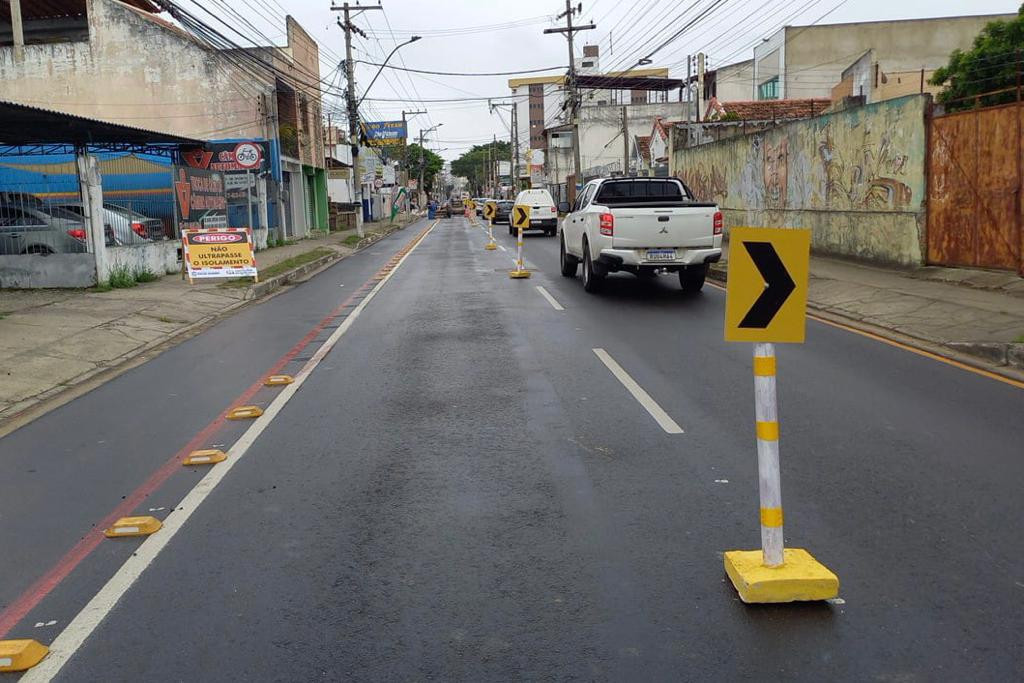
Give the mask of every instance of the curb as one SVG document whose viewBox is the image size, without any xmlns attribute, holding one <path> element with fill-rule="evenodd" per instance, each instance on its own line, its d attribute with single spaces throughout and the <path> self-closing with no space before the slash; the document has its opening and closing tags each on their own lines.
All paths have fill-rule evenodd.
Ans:
<svg viewBox="0 0 1024 683">
<path fill-rule="evenodd" d="M 369 236 L 360 241 L 351 252 L 329 254 L 261 283 L 250 286 L 241 299 L 221 310 L 194 322 L 174 332 L 170 336 L 149 342 L 123 355 L 72 379 L 11 405 L 10 414 L 0 415 L 0 438 L 4 437 L 49 412 L 87 393 L 133 368 L 176 346 L 235 313 L 241 308 L 273 294 L 286 285 L 310 275 L 358 252 L 398 230 L 402 230 L 418 221 L 419 217 L 408 223 L 385 232 Z"/>
<path fill-rule="evenodd" d="M 939 342 L 896 332 L 888 328 L 851 318 L 816 304 L 809 300 L 808 307 L 820 318 L 884 338 L 894 342 L 965 364 L 977 369 L 991 372 L 1016 381 L 1021 381 L 1024 368 L 1024 343 Z M 711 265 L 708 271 L 708 278 L 723 284 L 727 283 L 727 265 L 720 262 Z"/>
</svg>

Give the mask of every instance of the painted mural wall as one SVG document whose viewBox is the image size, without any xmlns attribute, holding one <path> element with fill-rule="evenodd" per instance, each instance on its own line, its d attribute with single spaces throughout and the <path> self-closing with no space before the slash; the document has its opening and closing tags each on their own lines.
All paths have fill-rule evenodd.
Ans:
<svg viewBox="0 0 1024 683">
<path fill-rule="evenodd" d="M 717 202 L 725 215 L 727 225 L 802 227 L 812 229 L 812 249 L 820 253 L 905 265 L 923 264 L 926 135 L 925 118 L 928 97 L 917 95 L 873 104 L 789 124 L 768 131 L 673 151 L 672 172 L 686 183 L 699 199 Z"/>
</svg>

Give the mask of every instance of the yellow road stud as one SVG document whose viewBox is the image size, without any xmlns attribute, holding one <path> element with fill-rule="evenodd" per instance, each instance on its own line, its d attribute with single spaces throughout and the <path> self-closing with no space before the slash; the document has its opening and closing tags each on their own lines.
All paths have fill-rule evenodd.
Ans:
<svg viewBox="0 0 1024 683">
<path fill-rule="evenodd" d="M 258 406 L 251 405 L 249 406 L 242 406 L 234 408 L 227 414 L 227 418 L 231 420 L 239 420 L 255 418 L 260 416 L 263 414 L 263 410 Z"/>
<path fill-rule="evenodd" d="M 227 459 L 227 454 L 218 449 L 205 449 L 191 452 L 183 461 L 183 466 L 198 465 L 206 465 L 221 462 Z"/>
<path fill-rule="evenodd" d="M 265 386 L 275 386 L 286 385 L 294 382 L 294 378 L 289 375 L 270 375 L 265 382 Z"/>
<path fill-rule="evenodd" d="M 24 671 L 38 664 L 49 652 L 48 648 L 35 640 L 29 639 L 18 639 L 14 640 L 0 640 L 0 672 L 15 672 Z"/>
<path fill-rule="evenodd" d="M 104 533 L 108 538 L 125 537 L 144 536 L 152 534 L 162 527 L 162 523 L 154 517 L 150 516 L 141 516 L 137 517 L 123 517 L 116 521 L 110 528 L 106 529 Z"/>
</svg>

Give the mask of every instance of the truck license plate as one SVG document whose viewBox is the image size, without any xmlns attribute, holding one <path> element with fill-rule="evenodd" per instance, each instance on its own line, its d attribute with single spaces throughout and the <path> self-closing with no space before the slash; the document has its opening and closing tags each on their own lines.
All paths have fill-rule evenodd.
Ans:
<svg viewBox="0 0 1024 683">
<path fill-rule="evenodd" d="M 671 261 L 675 259 L 675 249 L 647 249 L 647 260 L 652 261 Z"/>
</svg>

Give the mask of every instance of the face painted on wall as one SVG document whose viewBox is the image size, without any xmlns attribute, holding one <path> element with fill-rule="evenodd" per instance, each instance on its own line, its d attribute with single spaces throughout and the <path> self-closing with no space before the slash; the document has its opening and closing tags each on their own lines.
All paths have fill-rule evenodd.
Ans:
<svg viewBox="0 0 1024 683">
<path fill-rule="evenodd" d="M 788 139 L 783 137 L 777 145 L 766 142 L 764 147 L 763 168 L 763 177 L 765 189 L 765 201 L 768 208 L 782 208 L 786 206 L 788 185 Z"/>
</svg>

